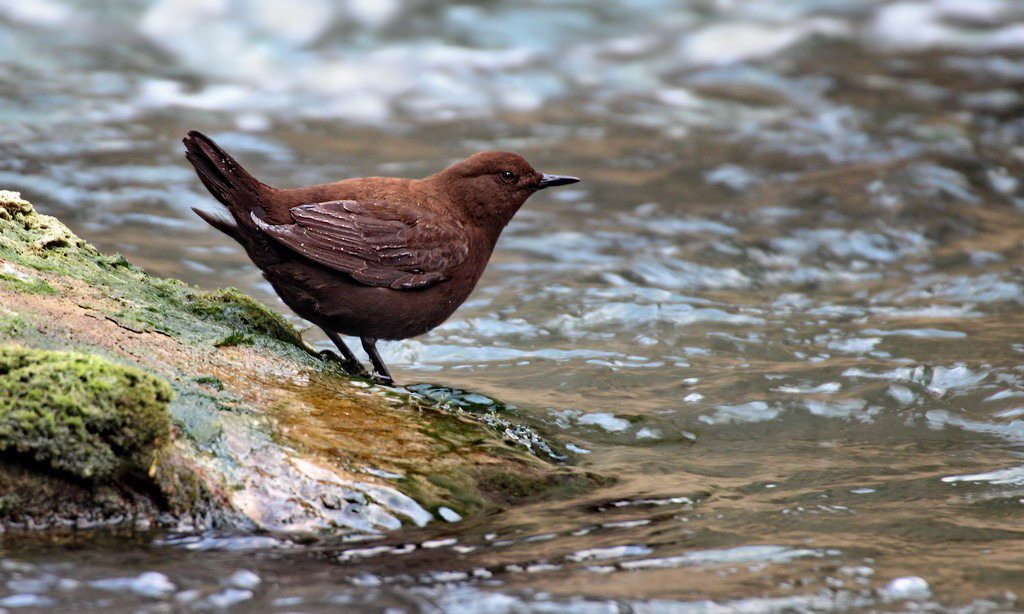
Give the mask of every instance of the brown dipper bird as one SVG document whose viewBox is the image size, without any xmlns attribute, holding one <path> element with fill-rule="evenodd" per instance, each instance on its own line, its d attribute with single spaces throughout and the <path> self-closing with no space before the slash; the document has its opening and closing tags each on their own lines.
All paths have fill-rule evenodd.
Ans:
<svg viewBox="0 0 1024 614">
<path fill-rule="evenodd" d="M 420 180 L 384 177 L 358 178 L 297 189 L 277 189 L 257 181 L 211 139 L 194 130 L 184 139 L 188 158 L 204 185 L 231 213 L 231 220 L 193 209 L 202 219 L 239 242 L 284 302 L 299 315 L 322 328 L 342 353 L 347 372 L 365 376 L 366 371 L 339 335 L 359 336 L 380 382 L 393 381 L 375 346 L 378 339 L 400 340 L 422 334 L 444 322 L 469 296 L 486 266 L 499 235 L 524 202 L 539 189 L 578 182 L 578 178 L 538 173 L 521 155 L 504 152 L 481 152 L 440 172 Z"/>
</svg>

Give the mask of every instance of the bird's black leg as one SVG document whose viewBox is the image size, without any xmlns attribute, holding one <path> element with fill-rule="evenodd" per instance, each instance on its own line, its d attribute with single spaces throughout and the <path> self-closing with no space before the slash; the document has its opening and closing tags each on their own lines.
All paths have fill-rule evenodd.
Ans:
<svg viewBox="0 0 1024 614">
<path fill-rule="evenodd" d="M 347 346 L 339 334 L 325 329 L 324 331 L 327 335 L 340 351 L 344 359 L 339 361 L 348 374 L 359 376 L 367 376 L 368 372 L 353 353 Z M 338 357 L 328 352 L 328 354 L 336 358 Z"/>
<path fill-rule="evenodd" d="M 382 360 L 378 353 L 376 346 L 377 339 L 368 337 L 361 337 L 362 346 L 368 355 L 374 368 L 375 374 L 379 382 L 385 384 L 393 384 L 393 379 L 387 367 Z"/>
</svg>

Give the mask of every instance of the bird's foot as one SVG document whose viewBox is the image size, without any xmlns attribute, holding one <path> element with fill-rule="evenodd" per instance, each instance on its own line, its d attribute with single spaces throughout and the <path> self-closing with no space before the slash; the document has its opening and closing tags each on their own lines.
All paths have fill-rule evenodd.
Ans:
<svg viewBox="0 0 1024 614">
<path fill-rule="evenodd" d="M 344 359 L 334 352 L 330 350 L 323 350 L 318 353 L 322 359 L 338 363 L 349 375 L 360 377 L 372 377 L 366 369 L 359 361 Z"/>
<path fill-rule="evenodd" d="M 389 386 L 394 384 L 393 378 L 389 375 L 382 374 L 377 372 L 374 372 L 369 376 L 372 381 L 377 384 L 381 385 L 385 385 Z"/>
</svg>

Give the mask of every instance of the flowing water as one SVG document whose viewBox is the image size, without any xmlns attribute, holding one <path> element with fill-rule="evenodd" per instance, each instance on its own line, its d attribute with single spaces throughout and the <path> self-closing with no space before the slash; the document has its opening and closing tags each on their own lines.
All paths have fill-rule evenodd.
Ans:
<svg viewBox="0 0 1024 614">
<path fill-rule="evenodd" d="M 515 404 L 510 412 L 569 444 L 571 463 L 617 479 L 614 484 L 574 499 L 523 506 L 442 526 L 312 544 L 254 535 L 98 535 L 78 545 L 7 549 L 0 565 L 0 610 L 157 611 L 230 608 L 263 612 L 657 612 L 890 610 L 1010 611 L 1024 608 L 1024 112 L 1024 4 L 1010 0 L 861 1 L 773 0 L 434 3 L 421 0 L 271 2 L 0 0 L 0 187 L 17 190 L 105 251 L 119 251 L 148 270 L 210 288 L 233 285 L 285 310 L 236 245 L 195 218 L 189 207 L 215 208 L 182 156 L 180 136 L 193 127 L 211 134 L 268 184 L 295 186 L 365 175 L 424 176 L 478 149 L 515 149 L 545 172 L 579 175 L 584 182 L 535 195 L 508 227 L 474 296 L 444 326 L 420 338 L 384 344 L 383 353 L 399 380 L 465 389 Z"/>
</svg>

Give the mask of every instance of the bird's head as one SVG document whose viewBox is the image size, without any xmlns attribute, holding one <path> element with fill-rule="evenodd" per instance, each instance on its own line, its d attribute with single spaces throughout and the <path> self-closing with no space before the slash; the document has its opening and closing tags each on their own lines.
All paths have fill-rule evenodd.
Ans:
<svg viewBox="0 0 1024 614">
<path fill-rule="evenodd" d="M 566 176 L 544 174 L 537 171 L 522 157 L 514 153 L 489 151 L 476 154 L 452 166 L 435 176 L 442 184 L 454 202 L 475 222 L 496 226 L 499 230 L 504 227 L 523 204 L 532 194 L 541 189 L 578 182 L 578 178 Z"/>
</svg>

